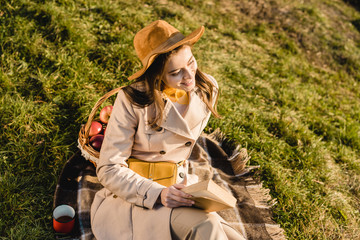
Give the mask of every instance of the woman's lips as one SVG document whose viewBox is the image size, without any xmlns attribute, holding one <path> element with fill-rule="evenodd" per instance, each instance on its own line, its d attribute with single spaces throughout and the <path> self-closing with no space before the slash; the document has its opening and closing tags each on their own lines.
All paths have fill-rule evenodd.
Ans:
<svg viewBox="0 0 360 240">
<path fill-rule="evenodd" d="M 182 84 L 186 86 L 191 86 L 193 82 L 193 79 L 190 79 L 192 80 L 182 83 Z"/>
</svg>

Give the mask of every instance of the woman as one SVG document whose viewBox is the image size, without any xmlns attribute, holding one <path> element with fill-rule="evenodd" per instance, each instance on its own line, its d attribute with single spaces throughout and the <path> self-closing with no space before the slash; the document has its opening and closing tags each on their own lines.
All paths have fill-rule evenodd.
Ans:
<svg viewBox="0 0 360 240">
<path fill-rule="evenodd" d="M 188 158 L 197 139 L 207 123 L 211 113 L 218 116 L 215 109 L 218 90 L 216 80 L 198 70 L 196 61 L 191 51 L 191 47 L 203 34 L 205 27 L 201 27 L 186 37 L 165 21 L 160 20 L 152 23 L 138 32 L 134 39 L 135 50 L 143 65 L 142 69 L 128 78 L 136 81 L 119 92 L 108 124 L 97 167 L 97 175 L 104 188 L 96 194 L 91 211 L 92 230 L 97 239 L 212 239 L 243 239 L 240 235 L 215 213 L 211 214 L 194 208 L 189 208 L 194 202 L 188 198 L 192 196 L 180 191 L 184 186 L 198 180 L 187 172 L 189 162 L 183 161 Z M 178 169 L 175 184 L 165 186 L 142 176 L 129 167 L 129 158 L 141 160 L 144 164 L 163 162 L 175 164 Z"/>
</svg>

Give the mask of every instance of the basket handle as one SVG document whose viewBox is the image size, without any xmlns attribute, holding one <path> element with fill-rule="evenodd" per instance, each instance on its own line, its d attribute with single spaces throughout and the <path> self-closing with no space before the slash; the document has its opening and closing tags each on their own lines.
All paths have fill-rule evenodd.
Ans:
<svg viewBox="0 0 360 240">
<path fill-rule="evenodd" d="M 97 101 L 90 114 L 88 118 L 87 122 L 85 126 L 85 138 L 87 142 L 88 140 L 90 130 L 91 124 L 98 109 L 101 105 L 104 102 L 111 96 L 115 94 L 121 90 L 121 89 L 125 87 L 126 86 L 122 86 L 122 87 L 117 88 L 110 91 L 103 96 Z"/>
</svg>

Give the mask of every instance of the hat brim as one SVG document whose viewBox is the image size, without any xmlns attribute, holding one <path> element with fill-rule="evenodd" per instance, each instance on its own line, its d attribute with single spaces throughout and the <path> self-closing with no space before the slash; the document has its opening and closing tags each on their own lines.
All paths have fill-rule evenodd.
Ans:
<svg viewBox="0 0 360 240">
<path fill-rule="evenodd" d="M 176 48 L 182 45 L 187 44 L 191 45 L 191 46 L 197 42 L 203 34 L 205 29 L 203 25 L 184 38 L 177 42 L 169 46 L 164 46 L 164 47 L 153 50 L 145 59 L 147 59 L 146 64 L 143 65 L 143 68 L 138 71 L 129 77 L 128 76 L 128 80 L 132 80 L 138 78 L 145 73 L 145 72 L 150 66 L 154 61 L 158 55 L 171 51 Z"/>
</svg>

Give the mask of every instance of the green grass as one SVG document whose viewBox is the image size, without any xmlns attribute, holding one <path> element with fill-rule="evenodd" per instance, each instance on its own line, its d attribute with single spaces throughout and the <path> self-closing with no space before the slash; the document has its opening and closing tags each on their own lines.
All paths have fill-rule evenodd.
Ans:
<svg viewBox="0 0 360 240">
<path fill-rule="evenodd" d="M 54 239 L 51 224 L 52 200 L 58 176 L 65 161 L 77 150 L 76 141 L 80 125 L 85 123 L 94 103 L 107 91 L 127 83 L 126 78 L 141 67 L 132 46 L 133 35 L 148 23 L 159 18 L 166 20 L 186 34 L 203 24 L 206 28 L 205 34 L 193 49 L 202 69 L 216 78 L 221 88 L 219 110 L 223 119 L 211 119 L 206 131 L 218 128 L 250 151 L 252 165 L 261 165 L 261 178 L 278 202 L 274 209 L 274 220 L 284 228 L 289 239 L 356 239 L 360 234 L 360 26 L 359 4 L 355 1 L 325 0 L 290 1 L 286 0 L 202 1 L 158 1 L 152 0 L 131 2 L 122 0 L 82 1 L 60 0 L 56 1 L 0 0 L 0 145 L 0 239 Z"/>
</svg>

